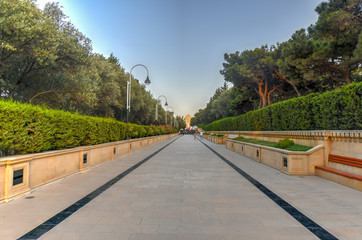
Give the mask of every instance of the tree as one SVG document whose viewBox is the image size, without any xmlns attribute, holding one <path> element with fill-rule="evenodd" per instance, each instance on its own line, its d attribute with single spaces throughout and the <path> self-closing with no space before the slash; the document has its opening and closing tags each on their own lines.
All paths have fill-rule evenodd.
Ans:
<svg viewBox="0 0 362 240">
<path fill-rule="evenodd" d="M 100 54 L 93 53 L 90 40 L 74 27 L 62 10 L 58 3 L 48 3 L 42 11 L 36 7 L 34 0 L 0 0 L 0 96 L 4 98 L 12 98 L 19 101 L 48 106 L 54 108 L 62 109 L 83 114 L 115 118 L 121 121 L 126 121 L 126 84 L 130 76 L 122 67 L 118 58 L 113 53 L 107 58 Z M 154 116 L 156 101 L 152 96 L 137 79 L 132 78 L 132 104 L 129 122 L 141 124 L 149 124 L 154 123 Z M 165 111 L 160 108 L 160 117 L 163 124 Z"/>
<path fill-rule="evenodd" d="M 279 73 L 292 81 L 298 89 L 299 94 L 307 94 L 313 92 L 323 91 L 325 88 L 326 83 L 325 83 L 323 78 L 317 73 L 318 69 L 312 67 L 306 59 L 310 58 L 313 54 L 314 50 L 314 42 L 308 34 L 305 29 L 301 29 L 296 31 L 288 41 L 281 43 L 278 47 L 279 57 L 276 56 Z"/>
<path fill-rule="evenodd" d="M 353 0 L 331 0 L 328 2 L 321 3 L 316 9 L 316 11 L 319 15 L 318 21 L 307 29 L 314 42 L 313 54 L 308 58 L 306 58 L 306 62 L 315 69 L 318 74 L 325 78 L 328 77 L 332 80 L 331 84 L 332 88 L 342 84 L 350 84 L 354 79 L 353 72 L 358 68 L 361 63 L 361 59 L 354 56 L 354 52 L 358 43 L 358 37 L 361 32 L 362 23 L 361 18 L 361 4 Z"/>
<path fill-rule="evenodd" d="M 183 117 L 181 116 L 176 116 L 175 120 L 175 124 L 177 128 L 182 129 L 180 128 L 184 129 L 186 126 L 186 124 Z"/>
<path fill-rule="evenodd" d="M 57 39 L 59 35 L 54 24 L 50 19 L 43 15 L 41 11 L 36 7 L 34 1 L 30 0 L 20 1 L 10 1 L 2 0 L 0 3 L 0 34 L 1 38 L 0 53 L 0 80 L 1 78 L 0 93 L 2 97 L 13 98 L 21 100 L 21 96 L 20 92 L 25 88 L 29 77 L 40 73 L 43 69 L 52 65 L 57 58 L 55 53 L 58 46 Z"/>
<path fill-rule="evenodd" d="M 260 98 L 259 108 L 265 107 L 272 103 L 271 97 L 273 92 L 280 86 L 280 84 L 273 74 L 273 67 L 267 59 L 270 55 L 270 51 L 267 46 L 263 46 L 260 48 L 256 48 L 253 50 L 246 50 L 241 53 L 237 52 L 233 54 L 225 54 L 224 57 L 226 63 L 223 64 L 224 69 L 220 72 L 224 76 L 226 81 L 231 82 L 235 85 L 239 87 L 245 87 L 254 89 L 256 91 Z"/>
<path fill-rule="evenodd" d="M 279 63 L 281 63 L 285 61 L 282 54 L 284 45 L 278 43 L 277 46 L 271 46 L 270 50 L 270 54 L 265 58 L 265 62 L 273 69 L 274 73 L 273 72 L 274 77 L 278 78 L 279 80 L 280 81 L 290 85 L 293 89 L 299 98 L 301 94 L 298 89 L 298 88 L 294 82 L 293 83 L 293 78 L 289 79 L 286 75 L 282 73 L 278 64 Z"/>
</svg>

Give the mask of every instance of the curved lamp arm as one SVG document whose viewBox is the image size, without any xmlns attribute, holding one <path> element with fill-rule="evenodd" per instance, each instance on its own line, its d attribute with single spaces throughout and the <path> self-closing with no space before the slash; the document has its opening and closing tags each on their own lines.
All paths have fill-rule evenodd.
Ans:
<svg viewBox="0 0 362 240">
<path fill-rule="evenodd" d="M 157 100 L 159 103 L 160 101 L 161 96 L 162 97 L 165 98 L 166 101 L 165 106 L 168 106 L 167 99 L 164 95 L 160 95 Z"/>
<path fill-rule="evenodd" d="M 127 83 L 127 105 L 126 109 L 130 112 L 131 98 L 131 85 L 132 71 L 135 67 L 140 66 L 144 67 L 146 69 L 147 73 L 147 77 L 145 81 L 146 86 L 147 85 L 151 83 L 150 79 L 149 78 L 149 73 L 148 69 L 145 65 L 141 64 L 135 64 L 131 69 L 129 75 L 129 81 Z M 128 124 L 128 119 L 127 122 Z"/>
<path fill-rule="evenodd" d="M 174 110 L 172 106 L 168 106 L 166 109 L 166 110 L 170 108 L 172 109 L 172 115 L 174 112 Z"/>
<path fill-rule="evenodd" d="M 166 117 L 166 125 L 167 123 L 167 110 L 168 108 L 172 108 L 172 112 L 170 113 L 172 113 L 171 118 L 171 125 L 172 127 L 172 122 L 173 110 L 174 112 L 173 107 L 169 106 L 166 108 L 166 115 L 165 113 Z"/>
<path fill-rule="evenodd" d="M 165 98 L 166 101 L 165 106 L 168 106 L 167 100 L 166 96 L 162 95 L 160 95 L 157 99 L 156 108 L 155 117 L 156 123 L 158 119 L 158 104 L 160 103 L 160 99 L 161 97 Z"/>
</svg>

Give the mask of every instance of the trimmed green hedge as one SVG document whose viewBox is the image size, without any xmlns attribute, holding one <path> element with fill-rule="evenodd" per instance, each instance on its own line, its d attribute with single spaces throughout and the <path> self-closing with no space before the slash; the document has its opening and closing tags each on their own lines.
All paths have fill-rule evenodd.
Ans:
<svg viewBox="0 0 362 240">
<path fill-rule="evenodd" d="M 230 130 L 241 131 L 269 131 L 300 130 L 319 130 L 323 129 L 334 130 L 358 130 L 362 129 L 362 82 L 360 83 L 355 83 L 345 86 L 340 89 L 319 94 L 314 93 L 303 97 L 295 98 L 273 104 L 267 107 L 234 117 L 225 118 L 211 123 L 208 125 L 198 125 L 206 131 L 226 131 Z"/>
<path fill-rule="evenodd" d="M 117 141 L 125 139 L 127 130 L 127 124 L 113 119 L 87 116 L 76 114 L 58 110 L 53 110 L 28 104 L 22 104 L 18 102 L 0 100 L 0 155 L 7 155 L 33 153 L 49 150 L 54 150 L 70 148 L 80 146 L 85 146 Z M 177 132 L 177 130 L 173 129 L 169 126 L 145 126 L 133 124 L 128 124 L 129 138 L 137 138 Z"/>
</svg>

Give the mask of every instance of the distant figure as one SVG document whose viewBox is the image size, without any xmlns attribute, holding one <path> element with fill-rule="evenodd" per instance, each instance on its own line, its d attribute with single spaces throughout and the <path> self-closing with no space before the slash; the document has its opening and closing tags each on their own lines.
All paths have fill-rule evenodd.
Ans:
<svg viewBox="0 0 362 240">
<path fill-rule="evenodd" d="M 203 131 L 201 131 L 200 134 L 200 138 L 202 141 L 203 137 Z"/>
<path fill-rule="evenodd" d="M 196 140 L 196 132 L 192 135 L 194 135 L 194 140 Z"/>
</svg>

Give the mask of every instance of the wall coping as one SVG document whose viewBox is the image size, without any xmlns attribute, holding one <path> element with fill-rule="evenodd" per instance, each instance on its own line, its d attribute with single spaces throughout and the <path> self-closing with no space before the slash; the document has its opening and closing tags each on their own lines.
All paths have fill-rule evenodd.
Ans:
<svg viewBox="0 0 362 240">
<path fill-rule="evenodd" d="M 227 139 L 225 140 L 228 141 L 235 143 L 243 144 L 255 147 L 259 147 L 265 149 L 274 151 L 282 153 L 288 155 L 309 155 L 319 150 L 324 148 L 324 146 L 322 145 L 318 145 L 307 151 L 291 151 L 277 148 L 261 145 L 250 143 L 235 140 Z"/>
<path fill-rule="evenodd" d="M 325 139 L 330 138 L 336 140 L 349 141 L 349 139 L 353 139 L 355 141 L 362 139 L 362 130 L 314 130 L 308 131 L 303 130 L 299 131 L 206 131 L 212 133 L 237 134 L 241 134 L 253 136 L 288 136 L 296 138 L 312 138 Z"/>
<path fill-rule="evenodd" d="M 268 135 L 282 134 L 299 135 L 329 135 L 327 136 L 334 135 L 334 136 L 341 135 L 347 135 L 352 136 L 361 137 L 362 133 L 362 130 L 296 130 L 292 131 L 206 131 L 212 133 L 217 132 L 222 133 L 220 132 L 229 133 L 243 133 L 256 134 L 263 135 L 261 134 Z"/>
<path fill-rule="evenodd" d="M 85 146 L 80 146 L 72 148 L 59 150 L 51 150 L 38 153 L 32 153 L 20 155 L 14 155 L 10 156 L 0 157 L 0 166 L 8 164 L 9 160 L 12 164 L 17 163 L 26 162 L 30 160 L 33 160 L 41 158 L 68 154 L 70 153 L 74 153 L 82 151 L 86 151 L 99 148 L 118 145 L 131 143 L 134 142 L 150 139 L 156 137 L 166 136 L 168 135 L 175 134 L 177 133 L 172 133 L 170 134 L 158 135 L 140 138 L 131 139 L 127 140 L 123 140 L 114 142 L 104 143 L 95 145 Z"/>
</svg>

